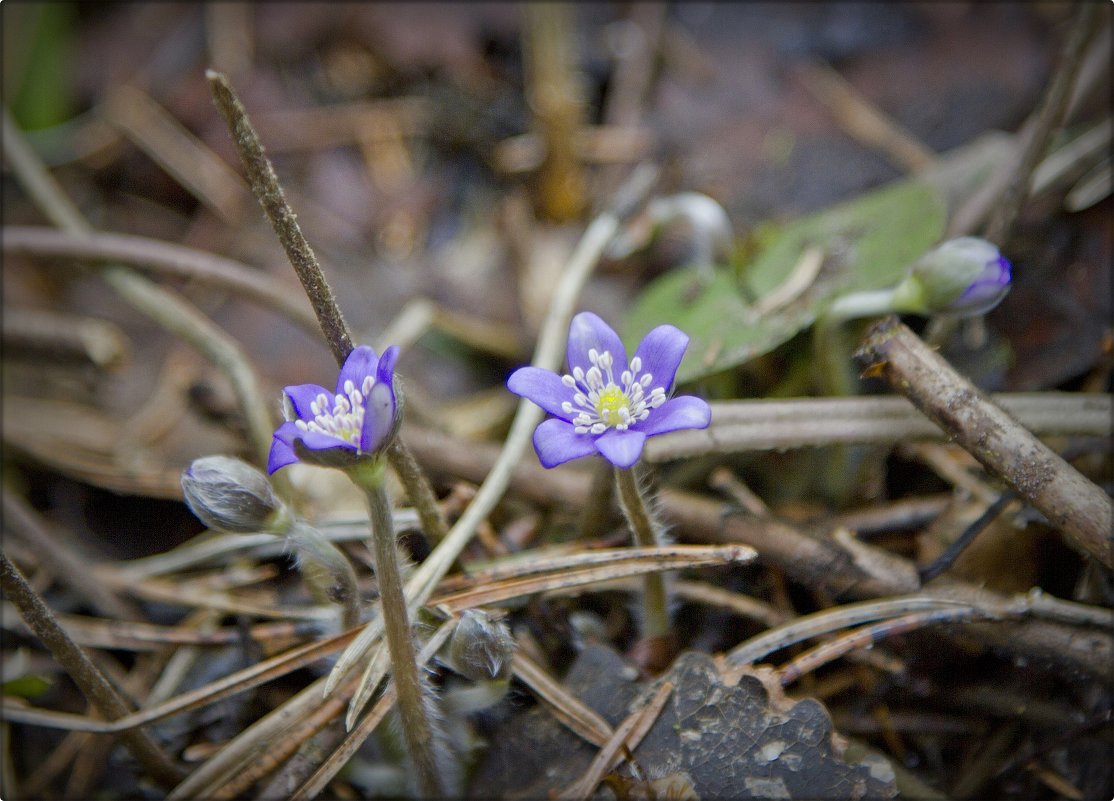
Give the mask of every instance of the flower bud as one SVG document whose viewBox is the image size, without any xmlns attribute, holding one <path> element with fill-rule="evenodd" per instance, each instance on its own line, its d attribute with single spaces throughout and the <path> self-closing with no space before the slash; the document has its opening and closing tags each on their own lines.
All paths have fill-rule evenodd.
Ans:
<svg viewBox="0 0 1114 801">
<path fill-rule="evenodd" d="M 199 519 L 211 528 L 227 532 L 240 533 L 272 530 L 285 514 L 284 505 L 276 495 L 266 476 L 240 459 L 226 456 L 215 455 L 195 459 L 182 475 L 181 484 L 186 504 Z"/>
<path fill-rule="evenodd" d="M 493 619 L 487 612 L 476 609 L 469 609 L 464 611 L 449 643 L 449 654 L 451 667 L 463 676 L 474 681 L 488 681 L 508 677 L 514 649 L 514 642 L 505 624 L 500 620 Z"/>
<path fill-rule="evenodd" d="M 973 316 L 986 313 L 998 305 L 1009 291 L 1011 279 L 1011 266 L 995 245 L 983 239 L 975 237 L 961 237 L 943 243 L 920 258 L 913 266 L 909 275 L 894 289 L 893 304 L 896 310 L 924 314 L 947 314 L 961 316 Z"/>
</svg>

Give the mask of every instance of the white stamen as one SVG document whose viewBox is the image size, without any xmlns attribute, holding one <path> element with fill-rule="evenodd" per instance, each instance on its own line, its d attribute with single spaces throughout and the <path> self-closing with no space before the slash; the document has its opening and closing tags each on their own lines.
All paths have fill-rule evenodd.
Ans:
<svg viewBox="0 0 1114 801">
<path fill-rule="evenodd" d="M 367 398 L 376 384 L 375 376 L 364 376 L 358 390 L 354 381 L 346 380 L 341 388 L 342 392 L 335 396 L 331 405 L 328 396 L 323 393 L 319 394 L 309 405 L 309 410 L 314 419 L 299 419 L 294 421 L 299 431 L 325 434 L 352 445 L 359 446 L 366 409 Z"/>
<path fill-rule="evenodd" d="M 615 362 L 613 354 L 591 348 L 588 353 L 589 368 L 574 367 L 570 374 L 560 377 L 563 385 L 575 391 L 571 401 L 564 401 L 561 406 L 562 411 L 567 414 L 577 434 L 600 434 L 612 427 L 623 432 L 632 425 L 648 419 L 651 409 L 661 406 L 667 399 L 665 387 L 656 387 L 648 390 L 654 379 L 650 373 L 641 374 L 643 361 L 637 355 L 620 374 L 617 383 L 613 369 Z"/>
</svg>

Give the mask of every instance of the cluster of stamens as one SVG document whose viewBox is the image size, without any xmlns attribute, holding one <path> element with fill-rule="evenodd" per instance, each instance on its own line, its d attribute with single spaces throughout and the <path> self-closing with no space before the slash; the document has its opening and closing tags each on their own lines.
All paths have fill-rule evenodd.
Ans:
<svg viewBox="0 0 1114 801">
<path fill-rule="evenodd" d="M 375 383 L 375 378 L 369 375 L 365 377 L 360 388 L 357 388 L 351 380 L 347 380 L 343 386 L 343 393 L 336 394 L 331 410 L 327 394 L 321 393 L 310 405 L 310 411 L 315 417 L 311 420 L 294 420 L 295 424 L 300 430 L 325 434 L 359 447 L 365 412 L 365 399 L 370 393 Z"/>
<path fill-rule="evenodd" d="M 613 372 L 614 359 L 610 352 L 590 349 L 587 356 L 591 365 L 587 371 L 578 366 L 573 368 L 572 374 L 561 376 L 566 387 L 576 390 L 572 401 L 565 401 L 561 408 L 566 414 L 575 415 L 571 420 L 576 434 L 601 434 L 610 427 L 621 431 L 649 417 L 651 409 L 661 406 L 666 400 L 665 389 L 659 386 L 647 392 L 654 378 L 650 373 L 640 374 L 642 366 L 640 357 L 633 357 L 628 369 L 623 371 L 617 384 Z"/>
</svg>

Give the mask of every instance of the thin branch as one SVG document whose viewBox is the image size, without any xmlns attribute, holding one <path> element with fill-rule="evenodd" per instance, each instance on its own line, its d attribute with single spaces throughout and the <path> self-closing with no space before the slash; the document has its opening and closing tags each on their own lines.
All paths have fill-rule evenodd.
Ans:
<svg viewBox="0 0 1114 801">
<path fill-rule="evenodd" d="M 1019 187 L 1023 179 L 1022 164 L 1026 153 L 1035 151 L 1041 130 L 1051 119 L 1042 120 L 1042 114 L 1053 109 L 1053 91 L 1059 92 L 1060 82 L 1055 77 L 1039 107 L 1027 119 L 1009 143 L 1006 152 L 990 176 L 952 214 L 948 224 L 946 239 L 975 233 L 990 214 L 1002 206 L 998 218 L 1011 226 L 1021 205 L 1013 210 L 1008 222 L 1006 218 L 1007 209 L 1002 204 L 1002 199 L 1014 182 Z M 1066 78 L 1066 70 L 1076 70 L 1075 62 L 1081 59 L 1083 66 L 1078 68 L 1078 77 L 1072 80 L 1073 86 L 1067 101 L 1066 116 L 1091 92 L 1103 77 L 1109 73 L 1109 46 L 1089 49 L 1086 54 L 1076 54 L 1064 49 L 1057 78 Z M 1025 181 L 1030 184 L 1033 176 L 1031 171 Z M 994 232 L 988 229 L 987 236 Z M 1098 5 L 1083 3 L 1079 5 Z"/>
<path fill-rule="evenodd" d="M 120 327 L 106 320 L 54 311 L 5 306 L 2 323 L 5 357 L 10 360 L 36 361 L 45 359 L 58 364 L 89 364 L 98 368 L 111 370 L 125 363 L 131 355 L 131 343 Z"/>
<path fill-rule="evenodd" d="M 134 605 L 120 598 L 101 582 L 93 568 L 64 541 L 52 531 L 49 525 L 21 498 L 5 487 L 0 487 L 0 500 L 5 528 L 10 532 L 16 532 L 29 543 L 60 580 L 64 582 L 91 603 L 92 607 L 102 614 L 125 620 L 135 620 L 140 616 Z"/>
<path fill-rule="evenodd" d="M 988 527 L 1001 513 L 1007 505 L 1017 498 L 1013 491 L 1006 491 L 984 510 L 980 517 L 970 524 L 947 548 L 944 552 L 930 564 L 920 569 L 919 574 L 922 583 L 927 583 L 950 568 L 951 566 L 982 531 Z"/>
<path fill-rule="evenodd" d="M 79 647 L 68 636 L 55 619 L 51 611 L 35 592 L 4 553 L 0 549 L 0 584 L 9 600 L 18 608 L 25 622 L 72 678 L 85 696 L 102 713 L 111 720 L 127 716 L 131 711 L 125 701 Z M 120 732 L 120 739 L 149 775 L 164 786 L 169 787 L 182 779 L 185 773 L 151 736 L 143 729 L 131 729 Z"/>
<path fill-rule="evenodd" d="M 180 245 L 140 236 L 108 233 L 82 233 L 31 226 L 7 226 L 2 229 L 0 245 L 5 253 L 40 258 L 56 258 L 113 262 L 205 284 L 232 292 L 272 308 L 315 335 L 319 331 L 316 319 L 306 305 L 302 296 L 290 292 L 266 273 L 231 259 Z"/>
<path fill-rule="evenodd" d="M 712 402 L 712 421 L 707 429 L 674 432 L 649 439 L 643 457 L 651 463 L 701 455 L 825 446 L 839 444 L 894 444 L 911 440 L 943 440 L 948 434 L 918 411 L 907 398 L 896 397 L 808 398 Z M 1065 435 L 1109 437 L 1111 433 L 1114 395 L 1046 392 L 1042 393 L 1001 393 L 990 396 L 1025 427 L 1042 436 Z"/>
<path fill-rule="evenodd" d="M 226 121 L 246 172 L 250 186 L 272 225 L 310 301 L 322 330 L 338 364 L 343 364 L 353 345 L 349 330 L 312 249 L 302 233 L 293 211 L 286 201 L 274 169 L 243 107 L 225 76 L 209 69 L 206 75 L 215 102 Z"/>
<path fill-rule="evenodd" d="M 869 374 L 882 376 L 898 391 L 906 396 L 992 473 L 1000 476 L 1063 532 L 1078 549 L 1093 556 L 1108 568 L 1114 566 L 1114 535 L 1112 531 L 1112 504 L 1109 496 L 1039 440 L 958 373 L 947 362 L 893 316 L 876 323 L 865 336 L 863 347 L 856 355 Z"/>
</svg>

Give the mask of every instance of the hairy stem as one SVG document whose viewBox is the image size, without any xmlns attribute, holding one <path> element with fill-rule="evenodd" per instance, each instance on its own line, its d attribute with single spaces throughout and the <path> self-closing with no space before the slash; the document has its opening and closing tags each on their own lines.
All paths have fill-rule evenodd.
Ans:
<svg viewBox="0 0 1114 801">
<path fill-rule="evenodd" d="M 660 544 L 656 526 L 650 514 L 632 469 L 615 468 L 615 472 L 618 491 L 622 509 L 639 546 L 652 547 Z M 666 637 L 669 632 L 669 625 L 666 590 L 662 573 L 650 573 L 645 576 L 643 597 L 644 611 L 644 636 L 649 637 Z"/>
<path fill-rule="evenodd" d="M 229 126 L 233 140 L 245 169 L 250 186 L 267 216 L 308 296 L 326 339 L 338 363 L 342 364 L 353 346 L 347 326 L 313 251 L 302 233 L 292 209 L 286 201 L 276 174 L 244 109 L 225 76 L 209 69 L 206 74 L 214 100 Z"/>
<path fill-rule="evenodd" d="M 125 701 L 80 648 L 70 638 L 58 623 L 51 611 L 0 549 L 0 583 L 8 600 L 14 604 L 25 622 L 67 672 L 92 704 L 109 719 L 117 719 L 128 715 L 131 711 Z M 172 787 L 184 777 L 185 772 L 144 729 L 128 729 L 120 732 L 120 739 L 149 775 L 165 787 Z"/>
<path fill-rule="evenodd" d="M 397 557 L 393 524 L 389 503 L 381 481 L 368 480 L 360 482 L 366 494 L 370 518 L 375 569 L 380 591 L 381 613 L 398 701 L 403 732 L 410 757 L 414 765 L 421 793 L 427 797 L 442 797 L 444 792 L 434 753 L 433 733 L 423 699 L 423 690 L 416 664 L 415 652 Z"/>
<path fill-rule="evenodd" d="M 287 535 L 298 556 L 300 568 L 307 581 L 314 585 L 324 585 L 324 593 L 329 601 L 341 605 L 343 610 L 341 625 L 345 630 L 359 623 L 360 597 L 356 575 L 350 561 L 338 547 L 324 537 L 317 529 L 300 519 L 295 519 L 291 524 Z"/>
</svg>

